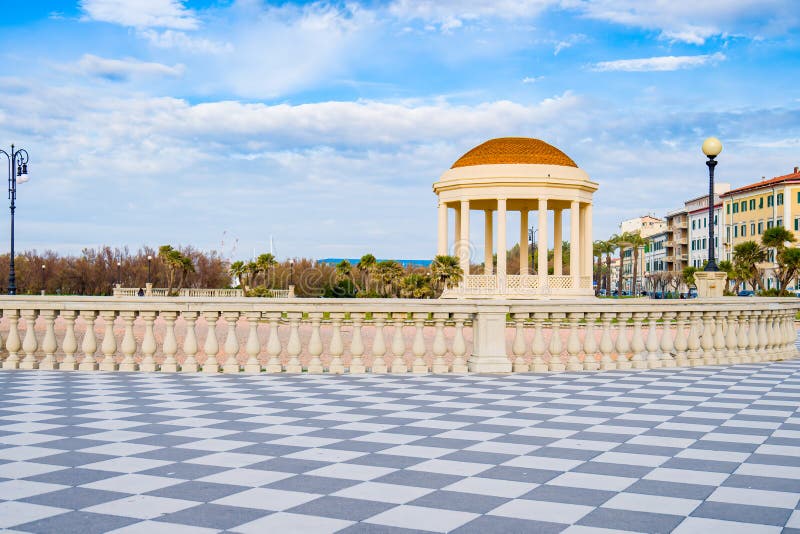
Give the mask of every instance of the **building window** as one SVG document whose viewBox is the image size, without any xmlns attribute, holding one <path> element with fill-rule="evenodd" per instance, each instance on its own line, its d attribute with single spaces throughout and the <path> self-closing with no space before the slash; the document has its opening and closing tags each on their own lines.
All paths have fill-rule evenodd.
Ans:
<svg viewBox="0 0 800 534">
<path fill-rule="evenodd" d="M 746 229 L 747 229 L 746 224 L 742 224 L 741 227 L 740 231 L 741 237 L 746 237 L 747 234 Z"/>
<path fill-rule="evenodd" d="M 692 228 L 694 231 L 695 227 L 695 222 L 697 221 L 693 220 L 692 221 Z"/>
<path fill-rule="evenodd" d="M 767 229 L 771 229 L 773 226 L 773 222 L 772 220 L 768 220 L 767 223 Z"/>
<path fill-rule="evenodd" d="M 703 227 L 706 228 L 707 226 L 707 218 L 704 217 L 703 220 Z"/>
<path fill-rule="evenodd" d="M 758 224 L 758 233 L 759 235 L 763 233 L 763 221 L 760 221 Z"/>
<path fill-rule="evenodd" d="M 767 207 L 772 207 L 774 203 L 774 197 L 773 195 L 769 195 L 767 198 Z"/>
<path fill-rule="evenodd" d="M 756 225 L 755 223 L 751 223 L 751 226 L 750 231 L 751 235 L 755 235 L 756 233 Z"/>
<path fill-rule="evenodd" d="M 705 249 L 707 244 L 706 242 L 706 238 L 703 238 L 702 243 L 702 249 Z"/>
<path fill-rule="evenodd" d="M 717 225 L 718 223 L 718 219 L 716 213 L 714 216 L 714 225 Z"/>
<path fill-rule="evenodd" d="M 777 196 L 777 205 L 783 205 L 784 201 L 784 197 L 783 193 L 778 193 Z"/>
<path fill-rule="evenodd" d="M 749 204 L 749 209 L 754 211 L 756 203 L 755 199 L 750 199 Z"/>
<path fill-rule="evenodd" d="M 798 191 L 797 194 L 797 203 L 800 204 L 800 191 Z"/>
<path fill-rule="evenodd" d="M 728 204 L 726 206 L 726 213 L 729 214 L 731 213 L 731 206 L 732 205 Z M 800 203 L 800 193 L 798 193 L 798 200 Z"/>
<path fill-rule="evenodd" d="M 777 219 L 777 223 L 775 224 L 779 227 L 781 227 L 783 226 L 783 222 L 781 218 Z"/>
<path fill-rule="evenodd" d="M 730 226 L 727 226 L 726 228 L 726 232 L 727 240 L 730 240 L 730 236 L 731 232 Z"/>
<path fill-rule="evenodd" d="M 745 201 L 741 201 L 740 206 L 741 211 L 744 212 L 747 210 L 747 202 Z"/>
<path fill-rule="evenodd" d="M 800 218 L 795 218 L 794 221 L 794 230 L 796 231 L 800 231 Z M 797 194 L 800 195 L 800 193 Z"/>
</svg>

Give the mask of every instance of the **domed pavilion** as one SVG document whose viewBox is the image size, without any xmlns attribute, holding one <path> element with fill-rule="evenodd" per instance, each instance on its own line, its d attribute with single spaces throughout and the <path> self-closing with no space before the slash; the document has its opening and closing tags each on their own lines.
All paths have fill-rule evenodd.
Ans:
<svg viewBox="0 0 800 534">
<path fill-rule="evenodd" d="M 432 186 L 438 198 L 438 255 L 452 253 L 459 258 L 465 276 L 459 287 L 445 292 L 444 297 L 513 298 L 573 298 L 593 295 L 592 279 L 593 259 L 592 220 L 592 196 L 598 186 L 572 159 L 559 149 L 543 141 L 531 138 L 511 137 L 488 140 L 465 153 Z M 519 242 L 521 252 L 528 250 L 529 213 L 536 210 L 538 263 L 531 273 L 527 254 L 521 253 L 519 273 L 507 273 L 506 251 L 509 247 L 507 241 L 507 215 L 509 211 L 520 211 Z M 471 251 L 475 248 L 470 236 L 470 214 L 472 210 L 482 211 L 484 215 L 484 274 L 470 274 Z M 562 267 L 562 246 L 554 246 L 553 274 L 548 274 L 548 249 L 550 243 L 560 244 L 566 237 L 569 242 L 569 263 L 566 270 Z M 448 242 L 449 209 L 455 210 L 454 244 Z M 569 211 L 569 235 L 564 237 L 564 211 Z M 493 255 L 497 252 L 496 272 L 493 263 Z"/>
</svg>

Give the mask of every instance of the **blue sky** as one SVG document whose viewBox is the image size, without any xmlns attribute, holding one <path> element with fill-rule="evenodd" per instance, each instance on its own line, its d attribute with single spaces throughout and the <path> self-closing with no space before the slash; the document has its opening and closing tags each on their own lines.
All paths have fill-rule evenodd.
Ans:
<svg viewBox="0 0 800 534">
<path fill-rule="evenodd" d="M 19 188 L 17 238 L 19 248 L 71 252 L 96 245 L 189 244 L 239 258 L 267 249 L 272 234 L 278 256 L 349 257 L 371 252 L 380 257 L 431 257 L 435 250 L 436 201 L 430 186 L 463 152 L 491 137 L 517 135 L 542 138 L 564 150 L 601 185 L 595 199 L 595 239 L 614 233 L 621 219 L 649 213 L 659 215 L 703 193 L 706 168 L 699 147 L 706 135 L 718 135 L 726 145 L 717 170 L 720 179 L 738 185 L 787 172 L 800 163 L 800 14 L 794 0 L 652 0 L 391 0 L 356 2 L 311 2 L 136 0 L 31 1 L 0 21 L 4 70 L 0 78 L 0 143 L 22 145 L 30 151 L 32 180 Z M 8 234 L 7 216 L 0 225 L 1 236 Z M 478 214 L 472 228 L 483 228 Z"/>
</svg>

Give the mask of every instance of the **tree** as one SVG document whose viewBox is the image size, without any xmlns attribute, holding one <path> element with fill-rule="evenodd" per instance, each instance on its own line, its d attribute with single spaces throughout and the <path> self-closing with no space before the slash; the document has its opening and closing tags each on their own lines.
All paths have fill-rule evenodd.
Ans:
<svg viewBox="0 0 800 534">
<path fill-rule="evenodd" d="M 601 242 L 603 251 L 607 257 L 605 257 L 606 263 L 606 277 L 605 288 L 608 295 L 610 295 L 611 291 L 611 270 L 612 256 L 617 247 L 617 246 L 612 237 L 607 240 Z"/>
<path fill-rule="evenodd" d="M 265 253 L 258 256 L 256 260 L 257 267 L 259 272 L 264 275 L 264 286 L 267 287 L 267 274 L 277 263 L 277 262 L 273 254 L 269 253 Z"/>
<path fill-rule="evenodd" d="M 682 271 L 682 277 L 684 282 L 687 286 L 691 286 L 695 285 L 696 280 L 694 275 L 699 269 L 693 266 L 685 266 Z"/>
<path fill-rule="evenodd" d="M 361 274 L 362 282 L 362 289 L 368 289 L 370 284 L 370 278 L 376 266 L 376 257 L 369 252 L 361 257 L 356 267 Z"/>
<path fill-rule="evenodd" d="M 431 298 L 433 295 L 433 290 L 430 277 L 415 272 L 404 277 L 400 281 L 400 296 L 403 298 Z"/>
<path fill-rule="evenodd" d="M 775 260 L 778 266 L 776 272 L 776 276 L 778 280 L 778 288 L 781 294 L 787 293 L 786 288 L 789 284 L 796 274 L 796 269 L 793 265 L 794 254 L 788 251 L 795 250 L 786 246 L 787 243 L 791 243 L 795 241 L 794 234 L 781 226 L 778 226 L 767 229 L 762 236 L 762 244 L 766 247 L 776 249 Z"/>
<path fill-rule="evenodd" d="M 253 261 L 249 261 L 245 266 L 245 271 L 247 275 L 247 279 L 248 285 L 254 288 L 256 287 L 257 277 L 260 271 L 260 268 L 257 262 Z M 244 288 L 247 293 L 248 289 L 246 286 Z"/>
<path fill-rule="evenodd" d="M 445 289 L 454 287 L 460 283 L 464 275 L 463 270 L 460 266 L 459 260 L 456 256 L 444 255 L 437 255 L 431 264 L 431 273 L 437 287 L 441 292 Z"/>
<path fill-rule="evenodd" d="M 241 286 L 244 287 L 244 283 L 243 279 L 246 273 L 245 269 L 245 265 L 243 261 L 239 260 L 232 263 L 229 268 L 229 273 L 232 278 L 236 278 Z"/>
<path fill-rule="evenodd" d="M 171 295 L 175 280 L 176 272 L 183 268 L 183 256 L 179 250 L 175 249 L 170 245 L 163 245 L 159 247 L 158 256 L 163 261 L 168 273 L 167 294 Z"/>
<path fill-rule="evenodd" d="M 623 286 L 623 259 L 624 251 L 627 246 L 626 234 L 618 235 L 620 234 L 615 234 L 609 239 L 615 246 L 615 248 L 619 250 L 619 260 L 618 285 L 617 290 L 619 296 L 622 296 Z"/>
<path fill-rule="evenodd" d="M 345 280 L 350 279 L 352 272 L 352 265 L 348 260 L 344 259 L 336 265 L 336 276 L 338 280 Z"/>
<path fill-rule="evenodd" d="M 640 231 L 632 232 L 627 234 L 627 243 L 633 250 L 632 284 L 632 289 L 631 294 L 635 296 L 638 292 L 638 275 L 639 257 L 641 249 L 647 244 L 647 240 L 641 236 Z"/>
<path fill-rule="evenodd" d="M 595 286 L 595 294 L 600 290 L 601 283 L 602 259 L 604 251 L 603 244 L 605 243 L 601 240 L 595 240 L 593 243 L 593 257 L 594 269 L 593 278 Z M 594 258 L 596 258 L 596 262 L 594 262 Z"/>
<path fill-rule="evenodd" d="M 717 263 L 717 265 L 719 270 L 726 273 L 727 279 L 726 286 L 726 290 L 734 281 L 734 270 L 732 262 L 727 260 L 723 260 Z"/>
<path fill-rule="evenodd" d="M 393 287 L 404 273 L 403 267 L 398 262 L 391 260 L 378 262 L 373 269 L 373 275 L 375 279 L 380 285 L 380 291 L 382 295 L 387 296 L 394 294 Z"/>
<path fill-rule="evenodd" d="M 181 276 L 179 280 L 177 291 L 179 294 L 186 281 L 187 276 L 191 273 L 195 273 L 195 269 L 194 264 L 191 258 L 187 256 L 182 255 L 180 262 L 180 268 Z"/>
<path fill-rule="evenodd" d="M 763 280 L 756 264 L 766 261 L 766 252 L 763 247 L 754 241 L 746 241 L 735 245 L 733 252 L 734 269 L 746 274 L 748 280 L 754 288 L 764 289 Z"/>
</svg>

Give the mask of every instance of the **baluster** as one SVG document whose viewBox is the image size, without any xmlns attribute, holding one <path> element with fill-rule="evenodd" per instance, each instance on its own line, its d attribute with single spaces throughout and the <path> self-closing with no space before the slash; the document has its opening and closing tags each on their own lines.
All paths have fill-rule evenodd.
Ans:
<svg viewBox="0 0 800 534">
<path fill-rule="evenodd" d="M 159 368 L 163 372 L 178 372 L 178 364 L 175 356 L 178 349 L 177 341 L 175 335 L 175 323 L 177 319 L 178 313 L 174 311 L 163 311 L 158 314 L 165 321 L 165 333 L 162 345 L 162 352 L 165 358 Z M 154 344 L 155 346 L 155 337 Z"/>
<path fill-rule="evenodd" d="M 706 365 L 715 365 L 717 362 L 714 351 L 714 320 L 715 312 L 708 311 L 703 313 L 703 323 L 704 327 L 701 339 L 701 346 L 703 350 L 703 363 Z"/>
<path fill-rule="evenodd" d="M 97 316 L 97 311 L 81 311 L 80 314 L 86 324 L 83 338 L 81 348 L 83 355 L 82 359 L 78 367 L 79 371 L 93 371 L 98 369 L 97 363 L 94 357 L 97 347 L 96 336 L 94 330 L 95 320 Z"/>
<path fill-rule="evenodd" d="M 73 371 L 77 369 L 77 364 L 75 356 L 78 347 L 75 332 L 75 323 L 77 312 L 73 310 L 64 310 L 59 313 L 65 323 L 65 333 L 62 344 L 62 349 L 65 355 L 59 366 L 59 370 L 66 370 Z"/>
<path fill-rule="evenodd" d="M 190 311 L 184 311 L 182 316 L 186 325 L 186 331 L 182 348 L 185 358 L 180 368 L 181 372 L 189 372 L 196 373 L 199 369 L 198 363 L 196 359 L 196 355 L 198 351 L 198 346 L 196 334 L 196 321 L 198 316 L 198 312 Z"/>
<path fill-rule="evenodd" d="M 434 313 L 433 316 L 435 324 L 435 334 L 432 347 L 432 352 L 434 356 L 434 360 L 432 368 L 433 373 L 448 373 L 449 367 L 444 358 L 447 351 L 447 347 L 444 332 L 445 321 L 449 317 L 449 313 Z"/>
<path fill-rule="evenodd" d="M 6 349 L 8 352 L 8 356 L 3 362 L 3 369 L 17 369 L 19 366 L 19 357 L 18 352 L 21 348 L 21 344 L 18 327 L 19 316 L 19 310 L 11 310 L 5 309 L 2 314 L 9 319 L 9 333 L 6 342 Z"/>
<path fill-rule="evenodd" d="M 795 348 L 794 343 L 797 335 L 794 329 L 794 318 L 795 310 L 790 309 L 784 313 L 785 344 L 786 352 L 786 358 L 794 358 L 795 354 Z"/>
<path fill-rule="evenodd" d="M 728 311 L 726 314 L 726 326 L 725 343 L 726 357 L 729 364 L 737 364 L 741 362 L 738 353 L 737 320 L 737 312 L 733 311 Z"/>
<path fill-rule="evenodd" d="M 287 354 L 290 356 L 286 366 L 286 373 L 302 373 L 302 366 L 299 359 L 299 355 L 302 349 L 299 333 L 300 322 L 302 318 L 302 312 L 291 312 L 287 314 L 290 324 L 290 333 L 287 345 Z"/>
<path fill-rule="evenodd" d="M 786 323 L 786 314 L 785 310 L 776 311 L 776 334 L 778 338 L 778 346 L 780 359 L 785 359 L 788 357 L 788 353 Z"/>
<path fill-rule="evenodd" d="M 412 346 L 412 353 L 415 358 L 412 364 L 412 373 L 429 373 L 429 368 L 424 358 L 426 352 L 426 348 L 424 338 L 424 323 L 428 316 L 428 312 L 418 312 L 413 314 L 413 319 L 415 327 L 415 334 Z"/>
<path fill-rule="evenodd" d="M 387 314 L 383 313 L 373 313 L 374 329 L 375 329 L 372 350 L 373 359 L 371 365 L 371 373 L 387 373 L 387 368 L 386 363 L 383 357 L 386 353 L 386 347 L 384 333 L 384 328 Z"/>
<path fill-rule="evenodd" d="M 627 321 L 633 315 L 628 312 L 617 313 L 618 327 L 616 342 L 617 357 L 616 362 L 617 369 L 623 370 L 632 369 L 632 364 L 628 357 L 631 347 L 627 334 Z M 639 320 L 639 340 L 641 343 L 641 317 Z M 640 354 L 644 347 L 643 345 L 639 350 Z"/>
<path fill-rule="evenodd" d="M 157 365 L 154 359 L 154 355 L 157 349 L 154 333 L 154 323 L 156 316 L 156 312 L 150 311 L 142 311 L 140 316 L 145 324 L 145 331 L 142 342 L 141 349 L 143 356 L 140 366 L 140 370 L 146 372 L 155 372 L 157 369 Z"/>
<path fill-rule="evenodd" d="M 405 314 L 397 312 L 392 313 L 393 325 L 393 335 L 391 349 L 393 357 L 390 369 L 392 373 L 406 373 L 408 370 L 405 362 L 403 358 L 406 347 L 403 333 L 403 329 L 405 321 Z"/>
<path fill-rule="evenodd" d="M 341 374 L 345 371 L 341 356 L 344 351 L 341 330 L 342 321 L 344 317 L 344 313 L 338 312 L 331 312 L 332 334 L 329 346 L 328 353 L 332 356 L 329 366 L 329 373 Z"/>
<path fill-rule="evenodd" d="M 676 324 L 676 333 L 674 342 L 675 358 L 675 362 L 677 366 L 687 366 L 689 362 L 687 353 L 688 343 L 685 329 L 686 321 L 690 313 L 687 312 L 682 311 L 677 313 Z"/>
<path fill-rule="evenodd" d="M 57 312 L 54 310 L 43 310 L 39 313 L 45 322 L 46 330 L 42 343 L 42 349 L 44 356 L 42 360 L 39 364 L 39 369 L 48 370 L 52 370 L 57 368 L 57 363 L 55 359 L 55 353 L 58 347 L 54 329 L 54 324 Z"/>
<path fill-rule="evenodd" d="M 561 357 L 561 353 L 563 349 L 561 338 L 561 323 L 566 316 L 566 313 L 550 313 L 551 323 L 551 334 L 549 346 L 549 351 L 550 355 L 549 362 L 549 371 L 554 372 L 562 372 L 566 370 L 566 367 L 562 361 Z"/>
<path fill-rule="evenodd" d="M 245 349 L 248 356 L 244 366 L 244 373 L 256 374 L 261 372 L 261 365 L 258 358 L 261 350 L 261 346 L 258 336 L 258 325 L 261 318 L 261 312 L 247 312 L 245 315 L 248 323 L 249 329 L 248 337 L 246 343 Z"/>
<path fill-rule="evenodd" d="M 581 345 L 578 333 L 579 322 L 583 317 L 584 313 L 568 313 L 569 328 L 569 332 L 566 349 L 568 354 L 567 367 L 568 371 L 579 371 L 583 370 L 583 366 L 578 357 L 581 350 Z"/>
<path fill-rule="evenodd" d="M 747 316 L 746 312 L 739 311 L 735 313 L 737 317 L 737 321 L 738 325 L 737 330 L 737 358 L 740 363 L 751 363 L 751 357 L 748 350 L 749 340 L 747 328 Z"/>
<path fill-rule="evenodd" d="M 674 345 L 672 333 L 672 319 L 676 317 L 677 313 L 667 311 L 662 314 L 663 321 L 662 323 L 661 354 L 661 367 L 676 367 L 676 363 L 673 357 Z"/>
<path fill-rule="evenodd" d="M 122 341 L 121 348 L 124 356 L 119 365 L 119 371 L 137 371 L 137 366 L 134 357 L 137 347 L 136 340 L 134 336 L 134 324 L 137 313 L 134 311 L 123 311 L 119 314 L 125 323 L 125 333 Z"/>
<path fill-rule="evenodd" d="M 269 337 L 266 349 L 269 357 L 265 367 L 266 373 L 280 373 L 283 369 L 280 357 L 282 347 L 279 335 L 279 322 L 281 318 L 281 312 L 267 312 L 266 316 L 269 322 Z"/>
<path fill-rule="evenodd" d="M 524 322 L 528 317 L 528 313 L 516 313 L 512 315 L 515 325 L 515 333 L 514 340 L 512 344 L 512 351 L 515 356 L 513 367 L 513 372 L 526 372 L 529 370 L 529 366 L 524 357 L 527 347 L 524 330 Z"/>
<path fill-rule="evenodd" d="M 759 350 L 762 354 L 762 361 L 771 361 L 772 359 L 771 355 L 768 350 L 769 344 L 769 340 L 767 330 L 767 310 L 759 311 L 758 318 L 758 336 Z"/>
<path fill-rule="evenodd" d="M 647 312 L 638 312 L 633 314 L 633 330 L 630 348 L 632 353 L 631 360 L 631 367 L 638 369 L 643 369 L 647 368 L 647 362 L 644 352 L 646 347 L 642 332 L 642 327 L 643 321 L 647 316 Z"/>
<path fill-rule="evenodd" d="M 22 345 L 25 356 L 19 365 L 19 369 L 25 369 L 30 370 L 39 368 L 35 355 L 38 345 L 37 339 L 35 333 L 35 323 L 39 313 L 38 310 L 26 309 L 21 312 L 26 324 L 26 330 Z"/>
<path fill-rule="evenodd" d="M 320 358 L 323 348 L 321 338 L 320 327 L 322 316 L 322 312 L 310 312 L 309 317 L 311 325 L 311 334 L 308 345 L 308 351 L 311 357 L 307 367 L 307 373 L 322 373 L 324 370 Z"/>
<path fill-rule="evenodd" d="M 617 369 L 617 364 L 612 360 L 611 355 L 614 349 L 614 346 L 611 335 L 611 325 L 616 314 L 612 312 L 605 312 L 601 314 L 602 330 L 600 345 L 601 359 L 600 368 L 604 371 Z"/>
<path fill-rule="evenodd" d="M 99 313 L 104 322 L 104 333 L 101 346 L 101 350 L 105 357 L 99 364 L 99 369 L 103 371 L 113 371 L 117 370 L 117 365 L 115 358 L 117 347 L 114 331 L 114 322 L 118 312 L 111 310 L 104 310 Z"/>
<path fill-rule="evenodd" d="M 348 371 L 352 374 L 362 374 L 366 372 L 366 367 L 362 358 L 365 349 L 364 348 L 362 333 L 363 319 L 364 314 L 359 312 L 353 312 L 350 314 L 352 323 L 352 334 L 350 346 L 350 350 L 351 358 Z"/>
<path fill-rule="evenodd" d="M 455 327 L 454 337 L 452 347 L 452 352 L 454 357 L 452 363 L 452 373 L 467 373 L 467 366 L 465 356 L 467 350 L 463 330 L 466 319 L 470 317 L 468 314 L 456 313 L 453 316 Z"/>
<path fill-rule="evenodd" d="M 549 315 L 547 312 L 538 312 L 533 314 L 534 328 L 534 334 L 531 346 L 532 355 L 531 370 L 536 373 L 548 372 L 548 366 L 544 359 L 544 356 L 547 349 L 543 332 L 543 326 Z"/>
<path fill-rule="evenodd" d="M 690 366 L 702 365 L 701 346 L 700 339 L 702 312 L 692 311 L 690 314 L 690 319 L 689 332 L 687 342 L 687 353 Z"/>
<path fill-rule="evenodd" d="M 769 356 L 770 361 L 776 360 L 776 348 L 773 324 L 774 324 L 774 312 L 769 310 L 764 312 L 765 328 L 767 340 L 766 344 L 765 351 Z"/>
<path fill-rule="evenodd" d="M 586 325 L 584 331 L 583 349 L 584 353 L 583 370 L 592 371 L 598 370 L 600 366 L 597 357 L 597 350 L 598 346 L 594 331 L 595 323 L 600 315 L 600 313 L 585 313 Z"/>
<path fill-rule="evenodd" d="M 237 373 L 241 370 L 238 360 L 239 345 L 236 328 L 240 314 L 239 312 L 235 312 L 225 311 L 222 315 L 227 324 L 227 333 L 224 348 L 226 359 L 222 367 L 223 373 Z"/>
<path fill-rule="evenodd" d="M 756 363 L 762 361 L 761 355 L 759 351 L 758 319 L 758 311 L 747 311 L 748 319 L 748 352 L 752 362 Z"/>
<path fill-rule="evenodd" d="M 716 362 L 721 365 L 729 363 L 727 357 L 726 351 L 725 349 L 726 343 L 724 330 L 726 321 L 726 313 L 723 311 L 719 311 L 714 314 L 715 329 L 714 332 L 714 354 L 716 358 Z"/>
<path fill-rule="evenodd" d="M 772 360 L 777 360 L 780 356 L 779 338 L 777 324 L 777 311 L 768 311 L 767 322 L 768 327 L 767 331 L 770 347 L 770 352 L 772 355 Z"/>
<path fill-rule="evenodd" d="M 646 344 L 647 354 L 647 367 L 652 369 L 655 368 L 659 368 L 662 366 L 662 362 L 660 358 L 659 345 L 657 334 L 657 319 L 661 314 L 658 312 L 650 312 L 648 315 L 648 332 Z"/>
<path fill-rule="evenodd" d="M 207 334 L 204 345 L 204 352 L 206 357 L 202 369 L 203 373 L 218 373 L 220 369 L 219 363 L 217 359 L 219 352 L 219 344 L 217 336 L 216 327 L 219 317 L 219 312 L 215 311 L 204 311 L 203 315 L 207 325 Z"/>
</svg>

